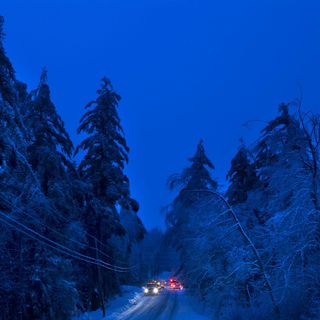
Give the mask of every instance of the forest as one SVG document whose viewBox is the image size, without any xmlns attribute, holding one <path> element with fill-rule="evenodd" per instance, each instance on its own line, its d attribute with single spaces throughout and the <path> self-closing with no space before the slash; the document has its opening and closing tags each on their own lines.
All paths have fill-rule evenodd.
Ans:
<svg viewBox="0 0 320 320">
<path fill-rule="evenodd" d="M 74 146 L 51 97 L 49 84 L 50 74 L 44 67 L 37 88 L 28 91 L 25 83 L 16 78 L 15 69 L 5 51 L 4 17 L 0 17 L 0 309 L 0 320 L 42 319 L 57 320 L 70 319 L 82 312 L 100 309 L 105 312 L 106 302 L 121 291 L 123 284 L 138 284 L 164 271 L 173 271 L 184 280 L 186 288 L 204 306 L 212 319 L 232 320 L 243 319 L 267 320 L 272 319 L 315 320 L 320 318 L 320 115 L 304 109 L 302 97 L 279 105 L 277 117 L 267 121 L 254 143 L 247 145 L 242 139 L 230 164 L 226 191 L 213 177 L 215 166 L 206 155 L 204 141 L 200 140 L 186 168 L 168 178 L 168 188 L 173 191 L 174 199 L 170 204 L 163 204 L 166 218 L 166 230 L 147 230 L 139 217 L 139 200 L 131 197 L 129 177 L 124 173 L 129 157 L 129 150 L 118 112 L 121 98 L 108 78 L 103 77 L 92 101 L 88 101 L 78 127 L 78 133 L 84 137 L 80 145 Z"/>
</svg>

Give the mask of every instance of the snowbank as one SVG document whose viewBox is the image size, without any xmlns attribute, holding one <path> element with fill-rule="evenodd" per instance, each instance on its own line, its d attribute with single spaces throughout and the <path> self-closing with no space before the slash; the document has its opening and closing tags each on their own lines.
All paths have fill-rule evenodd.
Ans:
<svg viewBox="0 0 320 320">
<path fill-rule="evenodd" d="M 119 315 L 137 303 L 137 302 L 143 295 L 142 291 L 140 287 L 132 286 L 122 286 L 121 289 L 122 294 L 117 296 L 110 300 L 106 307 L 107 315 L 104 319 L 102 316 L 102 312 L 101 309 L 91 312 L 87 312 L 79 316 L 74 317 L 73 320 L 114 320 L 118 319 Z"/>
</svg>

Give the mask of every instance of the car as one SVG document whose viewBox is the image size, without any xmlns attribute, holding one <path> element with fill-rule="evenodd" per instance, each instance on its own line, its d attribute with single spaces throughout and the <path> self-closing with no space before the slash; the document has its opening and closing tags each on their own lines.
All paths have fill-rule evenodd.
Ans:
<svg viewBox="0 0 320 320">
<path fill-rule="evenodd" d="M 159 287 L 158 287 L 157 283 L 153 282 L 148 282 L 146 286 L 143 289 L 144 295 L 158 295 L 160 291 Z"/>
<path fill-rule="evenodd" d="M 160 283 L 160 287 L 161 289 L 165 289 L 167 286 L 167 282 L 165 280 L 161 280 Z"/>
<path fill-rule="evenodd" d="M 147 283 L 152 284 L 153 284 L 157 286 L 159 290 L 161 290 L 165 288 L 166 286 L 166 282 L 163 280 L 151 280 Z"/>
<path fill-rule="evenodd" d="M 181 290 L 183 289 L 183 285 L 175 278 L 170 278 L 169 281 L 169 288 L 175 290 Z"/>
</svg>

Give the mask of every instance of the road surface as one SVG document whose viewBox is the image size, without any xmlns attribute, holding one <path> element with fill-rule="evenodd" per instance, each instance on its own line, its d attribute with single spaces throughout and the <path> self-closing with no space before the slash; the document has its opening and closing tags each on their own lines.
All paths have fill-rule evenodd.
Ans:
<svg viewBox="0 0 320 320">
<path fill-rule="evenodd" d="M 107 306 L 107 316 L 103 319 L 101 309 L 91 312 L 87 312 L 73 318 L 73 320 L 210 320 L 210 318 L 200 315 L 199 311 L 201 308 L 195 301 L 185 290 L 180 291 L 176 291 L 168 289 L 163 290 L 158 296 L 144 296 L 142 288 L 130 286 L 123 286 L 122 294 L 119 296 L 114 298 Z"/>
<path fill-rule="evenodd" d="M 143 296 L 133 305 L 118 315 L 117 319 L 120 320 L 207 320 L 209 319 L 200 315 L 195 311 L 190 297 L 183 291 L 164 290 L 158 296 Z"/>
</svg>

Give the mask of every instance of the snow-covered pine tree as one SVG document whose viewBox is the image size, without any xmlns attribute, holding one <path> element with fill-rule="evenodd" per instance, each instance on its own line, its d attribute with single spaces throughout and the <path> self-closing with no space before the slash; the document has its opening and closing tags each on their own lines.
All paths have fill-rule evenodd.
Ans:
<svg viewBox="0 0 320 320">
<path fill-rule="evenodd" d="M 261 131 L 262 136 L 258 141 L 254 149 L 255 155 L 255 159 L 254 164 L 258 174 L 261 183 L 265 183 L 267 186 L 268 180 L 268 168 L 282 159 L 281 158 L 285 153 L 285 158 L 291 151 L 294 153 L 301 149 L 304 143 L 301 130 L 299 125 L 299 121 L 289 113 L 289 105 L 282 103 L 279 107 L 279 115 L 268 123 Z"/>
<path fill-rule="evenodd" d="M 114 236 L 120 236 L 125 234 L 125 230 L 121 226 L 117 209 L 118 205 L 129 208 L 130 202 L 129 181 L 123 170 L 128 158 L 129 149 L 126 143 L 118 112 L 120 97 L 114 90 L 111 83 L 107 78 L 103 78 L 101 87 L 97 92 L 97 98 L 85 106 L 87 110 L 81 119 L 78 132 L 88 134 L 77 148 L 76 153 L 81 150 L 84 154 L 78 169 L 81 177 L 88 186 L 86 194 L 86 212 L 83 216 L 83 220 L 86 230 L 97 238 L 98 242 L 94 244 L 94 239 L 87 239 L 91 246 L 96 246 L 98 250 L 102 249 L 111 257 L 115 255 L 110 239 Z M 86 306 L 93 309 L 103 305 L 102 300 L 118 290 L 118 284 L 117 275 L 113 272 L 104 270 L 98 273 L 96 268 L 90 268 L 87 274 L 90 287 L 87 293 L 83 294 Z M 115 263 L 116 259 L 114 257 L 109 263 Z M 102 279 L 97 279 L 97 275 L 101 274 Z M 99 296 L 96 296 L 95 292 L 99 292 Z"/>
<path fill-rule="evenodd" d="M 169 230 L 187 223 L 188 218 L 188 214 L 182 207 L 187 207 L 194 202 L 199 202 L 200 198 L 207 197 L 201 192 L 195 192 L 198 190 L 217 190 L 217 182 L 212 178 L 209 170 L 213 170 L 214 166 L 206 154 L 202 139 L 197 145 L 197 149 L 195 155 L 189 159 L 191 165 L 183 170 L 181 174 L 175 174 L 168 178 L 168 185 L 171 190 L 179 186 L 180 191 L 178 195 L 175 199 L 171 206 L 169 206 L 166 216 L 166 220 Z M 176 230 L 172 234 L 177 235 Z"/>
<path fill-rule="evenodd" d="M 244 242 L 240 234 L 235 227 L 232 217 L 223 203 L 217 193 L 217 182 L 212 178 L 209 170 L 215 168 L 204 152 L 203 142 L 200 141 L 195 156 L 190 159 L 192 165 L 183 171 L 181 175 L 173 176 L 169 181 L 169 186 L 180 185 L 180 190 L 173 202 L 168 208 L 167 219 L 168 228 L 167 236 L 175 245 L 180 255 L 181 271 L 191 291 L 196 294 L 213 309 L 215 318 L 228 316 L 228 312 L 232 313 L 233 308 L 240 307 L 248 303 L 248 296 L 245 290 L 245 284 L 252 271 L 248 261 L 253 260 L 251 250 Z"/>
<path fill-rule="evenodd" d="M 73 146 L 68 134 L 64 128 L 64 124 L 57 112 L 50 95 L 50 90 L 47 80 L 47 71 L 43 69 L 38 87 L 27 96 L 23 103 L 23 88 L 18 85 L 19 90 L 24 124 L 27 130 L 28 141 L 26 151 L 26 158 L 30 164 L 30 169 L 37 187 L 33 194 L 33 201 L 29 201 L 20 216 L 23 220 L 22 222 L 37 232 L 62 245 L 78 250 L 79 246 L 75 246 L 71 243 L 73 235 L 69 238 L 65 236 L 73 222 L 80 216 L 80 210 L 73 199 L 72 188 L 72 181 L 69 176 L 69 171 L 75 171 L 70 159 Z M 73 266 L 68 258 L 36 242 L 34 255 L 32 264 L 37 272 L 35 276 L 39 281 L 30 284 L 32 295 L 31 299 L 33 308 L 28 311 L 32 317 L 37 317 L 42 314 L 46 314 L 49 319 L 61 319 L 71 314 L 74 310 L 77 297 L 73 275 Z"/>
<path fill-rule="evenodd" d="M 0 16 L 0 92 L 3 100 L 7 102 L 12 104 L 14 102 L 15 96 L 13 88 L 13 82 L 15 79 L 15 72 L 13 67 L 8 57 L 7 56 L 5 51 L 3 41 L 4 43 L 4 29 L 3 31 L 4 24 L 4 20 L 3 16 Z"/>
<path fill-rule="evenodd" d="M 3 30 L 4 18 L 0 15 L 0 173 L 4 171 L 6 167 L 16 165 L 17 161 L 17 155 L 14 149 L 19 144 L 21 148 L 23 144 L 23 138 L 22 129 L 18 121 L 19 117 L 16 104 L 15 103 L 16 97 L 14 89 L 14 85 L 16 81 L 14 68 L 6 54 L 4 46 L 4 32 Z M 13 143 L 14 139 L 16 143 Z"/>
<path fill-rule="evenodd" d="M 117 111 L 120 97 L 114 90 L 111 83 L 107 78 L 103 78 L 101 87 L 97 92 L 98 96 L 95 100 L 90 102 L 86 107 L 88 110 L 81 119 L 78 133 L 84 132 L 89 135 L 80 143 L 76 150 L 76 154 L 81 149 L 85 152 L 84 157 L 79 166 L 79 171 L 82 177 L 92 183 L 94 194 L 108 203 L 114 205 L 118 203 L 123 204 L 129 199 L 129 182 L 127 177 L 123 171 L 125 163 L 128 162 L 128 153 L 129 149 L 126 143 L 121 125 L 119 116 Z"/>
<path fill-rule="evenodd" d="M 14 85 L 15 81 L 15 73 L 12 65 L 6 54 L 3 43 L 4 39 L 3 27 L 4 19 L 0 15 L 0 208 L 1 216 L 0 231 L 1 235 L 0 246 L 0 268 L 1 272 L 0 291 L 0 306 L 2 318 L 15 318 L 18 312 L 22 312 L 22 305 L 24 301 L 22 294 L 26 292 L 26 282 L 21 279 L 17 279 L 17 275 L 21 274 L 24 270 L 23 266 L 24 262 L 23 256 L 19 255 L 19 252 L 26 243 L 21 240 L 21 235 L 12 228 L 8 227 L 6 216 L 12 216 L 13 205 L 24 185 L 21 178 L 26 173 L 24 164 L 19 161 L 19 155 L 23 150 L 26 144 L 22 132 L 21 128 L 16 120 L 18 119 L 17 108 L 15 101 Z M 15 262 L 14 266 L 11 261 Z"/>
<path fill-rule="evenodd" d="M 270 276 L 270 281 L 275 293 L 275 300 L 285 306 L 281 309 L 281 313 L 284 318 L 301 318 L 303 314 L 310 306 L 310 302 L 314 300 L 315 295 L 310 294 L 315 288 L 314 283 L 320 280 L 313 271 L 317 268 L 318 256 L 314 250 L 314 245 L 317 232 L 315 214 L 315 209 L 312 199 L 312 173 L 308 168 L 311 153 L 308 149 L 306 134 L 303 129 L 301 120 L 297 112 L 290 112 L 289 105 L 281 104 L 279 108 L 279 115 L 265 126 L 253 151 L 256 155 L 255 164 L 259 180 L 255 187 L 248 192 L 247 200 L 236 208 L 243 222 L 250 231 L 251 236 L 261 255 L 266 266 L 266 271 Z M 263 286 L 258 277 L 250 278 L 249 286 L 252 304 L 256 306 L 263 303 Z M 251 219 L 255 215 L 257 219 Z"/>
<path fill-rule="evenodd" d="M 189 159 L 191 166 L 184 169 L 182 173 L 177 175 L 174 175 L 169 178 L 168 185 L 170 189 L 181 186 L 183 190 L 184 189 L 194 189 L 192 190 L 201 189 L 208 189 L 217 190 L 217 183 L 211 176 L 209 170 L 214 170 L 214 166 L 207 156 L 204 149 L 203 140 L 200 140 L 197 146 L 197 149 L 195 155 Z"/>
<path fill-rule="evenodd" d="M 16 80 L 14 70 L 5 52 L 3 44 L 3 21 L 1 17 L 0 22 L 0 143 L 0 211 L 1 219 L 0 264 L 2 278 L 0 282 L 0 299 L 1 319 L 37 319 L 44 317 L 51 319 L 67 319 L 74 310 L 76 293 L 70 278 L 65 276 L 71 274 L 72 267 L 69 261 L 55 254 L 39 241 L 23 232 L 24 226 L 38 232 L 48 235 L 48 228 L 52 227 L 46 218 L 53 217 L 56 213 L 49 204 L 42 192 L 38 177 L 28 160 L 27 148 L 32 142 L 28 139 L 31 137 L 25 124 L 25 119 L 21 112 L 29 101 L 25 84 Z"/>
<path fill-rule="evenodd" d="M 226 195 L 229 203 L 233 205 L 247 201 L 248 191 L 252 189 L 257 182 L 257 178 L 254 166 L 250 160 L 251 157 L 249 152 L 245 145 L 241 141 L 241 145 L 235 156 L 231 162 L 231 167 L 227 175 L 230 182 Z"/>
<path fill-rule="evenodd" d="M 187 244 L 185 240 L 190 238 L 190 236 L 197 228 L 194 224 L 193 226 L 194 218 L 199 212 L 197 207 L 210 198 L 202 191 L 207 190 L 211 190 L 215 191 L 217 188 L 217 183 L 211 176 L 210 170 L 214 170 L 214 166 L 211 161 L 207 156 L 203 144 L 203 140 L 200 140 L 199 142 L 194 156 L 189 159 L 191 165 L 183 170 L 180 174 L 175 174 L 168 178 L 168 185 L 170 189 L 179 188 L 178 194 L 171 204 L 167 208 L 166 215 L 167 231 L 166 236 L 169 242 L 179 251 L 182 268 L 190 263 L 189 256 L 189 243 Z M 200 221 L 200 214 L 198 217 L 198 224 Z"/>
<path fill-rule="evenodd" d="M 72 167 L 70 159 L 73 147 L 72 143 L 61 118 L 58 114 L 54 105 L 51 99 L 50 90 L 47 80 L 47 70 L 45 69 L 41 73 L 40 82 L 37 89 L 31 92 L 31 101 L 25 114 L 25 122 L 31 135 L 31 142 L 28 148 L 29 160 L 32 165 L 33 169 L 37 172 L 43 191 L 47 195 L 50 191 L 50 187 L 56 182 L 66 177 L 66 169 Z"/>
<path fill-rule="evenodd" d="M 290 174 L 282 177 L 277 177 L 278 181 L 274 179 L 270 182 L 271 177 L 275 177 L 276 174 L 281 174 L 280 171 L 286 168 L 289 172 L 291 168 L 295 168 L 295 164 L 300 163 L 301 155 L 305 153 L 306 149 L 306 144 L 298 119 L 289 113 L 289 105 L 282 103 L 279 107 L 279 115 L 274 119 L 268 122 L 266 126 L 261 131 L 261 137 L 259 138 L 252 151 L 254 158 L 253 165 L 255 169 L 258 180 L 255 186 L 257 192 L 252 194 L 252 199 L 249 210 L 253 211 L 257 219 L 257 223 L 262 223 L 269 219 L 271 214 L 277 210 L 274 208 L 268 208 L 260 203 L 269 205 L 276 203 L 268 200 L 278 192 L 283 196 L 283 201 L 278 201 L 277 205 L 285 206 L 289 203 L 292 195 L 291 188 L 282 187 L 282 183 L 285 184 L 294 176 Z M 273 181 L 274 185 L 270 186 Z"/>
</svg>

